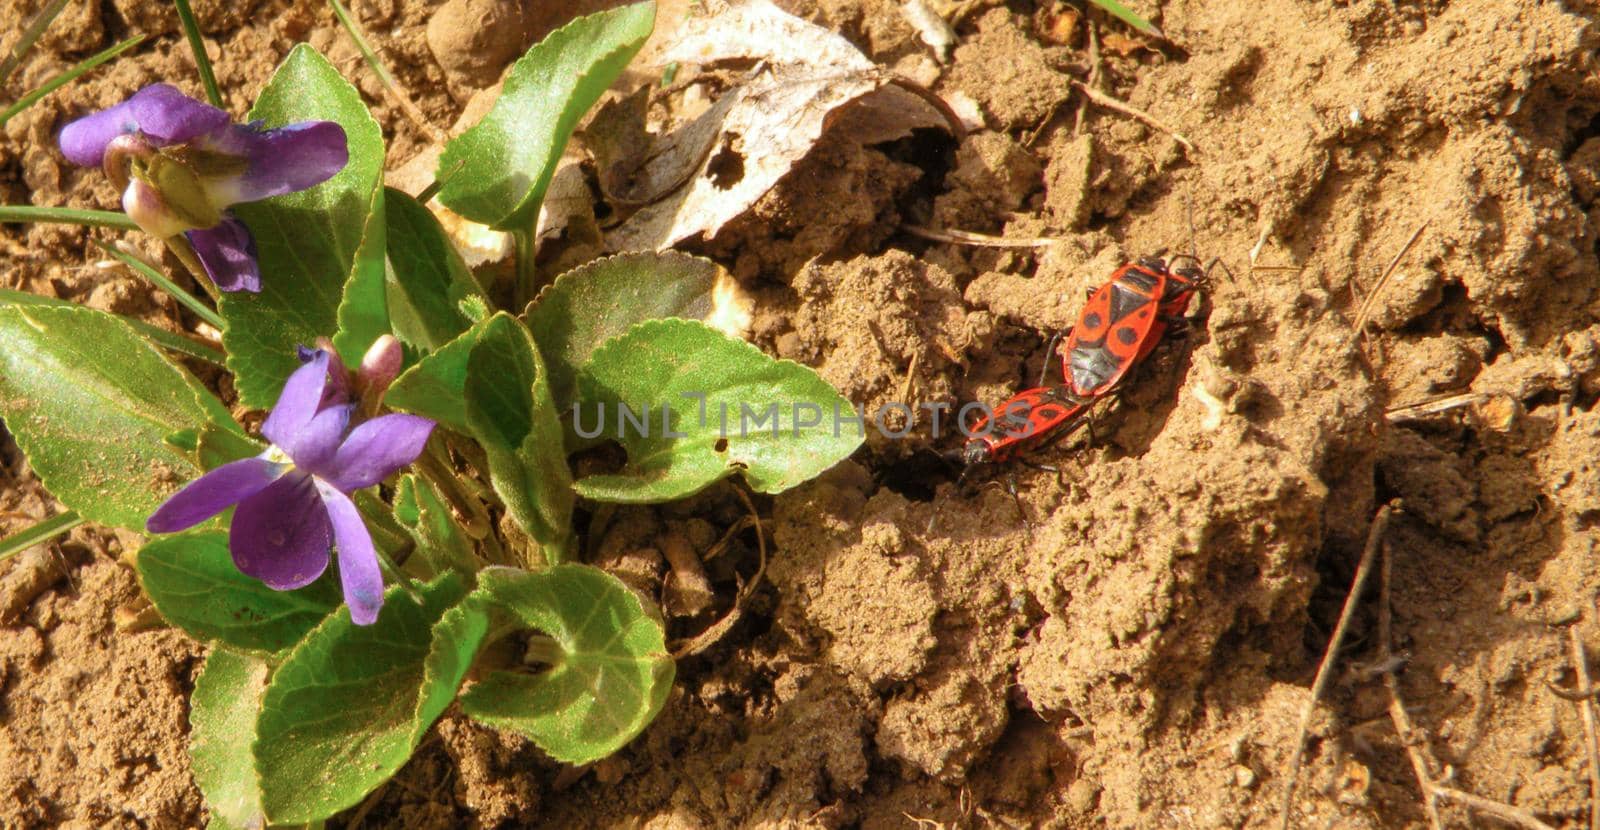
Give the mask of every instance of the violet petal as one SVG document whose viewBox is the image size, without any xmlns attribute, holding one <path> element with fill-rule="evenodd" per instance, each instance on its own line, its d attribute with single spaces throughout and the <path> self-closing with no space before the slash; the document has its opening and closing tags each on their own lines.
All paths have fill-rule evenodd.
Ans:
<svg viewBox="0 0 1600 830">
<path fill-rule="evenodd" d="M 222 110 L 191 98 L 169 84 L 156 84 L 143 88 L 128 100 L 139 131 L 149 137 L 156 146 L 184 143 L 203 135 L 225 129 L 230 123 L 230 116 Z"/>
<path fill-rule="evenodd" d="M 274 590 L 289 590 L 305 586 L 319 577 L 327 567 L 332 536 L 331 524 L 312 475 L 297 471 L 283 476 L 268 487 L 240 503 L 231 522 L 229 543 L 235 564 L 241 572 L 259 579 Z"/>
<path fill-rule="evenodd" d="M 317 412 L 327 382 L 329 357 L 327 352 L 316 350 L 307 361 L 288 378 L 275 406 L 262 425 L 261 432 L 272 443 L 281 447 L 287 442 L 292 442 L 295 435 L 305 429 Z"/>
<path fill-rule="evenodd" d="M 287 442 L 275 442 L 294 460 L 296 467 L 318 475 L 327 469 L 347 432 L 354 405 L 344 404 L 321 409 L 304 428 L 285 438 Z"/>
<path fill-rule="evenodd" d="M 435 425 L 433 421 L 415 415 L 389 414 L 364 422 L 354 429 L 338 449 L 332 464 L 333 474 L 330 481 L 341 490 L 347 492 L 371 486 L 411 463 L 420 455 Z"/>
<path fill-rule="evenodd" d="M 342 126 L 333 121 L 310 121 L 291 124 L 281 128 L 261 131 L 236 125 L 206 140 L 207 149 L 247 159 L 248 166 L 242 175 L 207 182 L 209 192 L 215 204 L 226 205 L 252 201 L 304 190 L 326 181 L 344 168 L 348 160 L 347 138 Z"/>
<path fill-rule="evenodd" d="M 186 236 L 209 277 L 219 290 L 226 292 L 241 291 L 255 293 L 260 292 L 261 278 L 255 245 L 252 235 L 242 221 L 232 215 L 225 215 L 221 223 L 211 228 L 186 231 Z"/>
<path fill-rule="evenodd" d="M 224 464 L 196 479 L 170 497 L 147 519 L 146 528 L 150 533 L 168 533 L 187 529 L 260 492 L 277 480 L 287 469 L 286 465 L 275 463 L 261 457 L 252 457 Z"/>
<path fill-rule="evenodd" d="M 138 125 L 135 119 L 132 101 L 128 100 L 109 108 L 87 115 L 68 123 L 59 134 L 59 145 L 64 156 L 75 165 L 99 167 L 103 162 L 104 154 L 109 143 L 118 136 L 137 131 Z"/>
<path fill-rule="evenodd" d="M 318 481 L 317 487 L 331 522 L 337 546 L 338 567 L 345 600 L 350 609 L 352 621 L 357 625 L 369 625 L 376 620 L 383 601 L 383 588 L 381 571 L 370 534 L 357 508 L 351 500 L 332 486 Z"/>
</svg>

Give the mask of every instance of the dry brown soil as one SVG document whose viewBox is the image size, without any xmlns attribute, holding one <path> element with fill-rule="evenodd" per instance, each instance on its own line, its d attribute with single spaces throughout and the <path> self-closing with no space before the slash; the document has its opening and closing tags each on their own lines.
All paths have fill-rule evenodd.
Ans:
<svg viewBox="0 0 1600 830">
<path fill-rule="evenodd" d="M 688 246 L 728 265 L 757 296 L 756 343 L 813 366 L 857 402 L 1001 400 L 1039 371 L 1048 334 L 1073 320 L 1085 292 L 1133 254 L 1194 249 L 1227 263 L 1188 339 L 1141 373 L 1096 424 L 1096 439 L 1044 453 L 1059 473 L 1012 465 L 959 492 L 925 441 L 875 441 L 823 478 L 761 504 L 774 545 L 763 582 L 725 638 L 680 665 L 678 684 L 658 722 L 621 754 L 586 770 L 563 770 L 528 745 L 449 714 L 397 778 L 335 827 L 1276 827 L 1298 721 L 1377 504 L 1397 496 L 1405 505 L 1389 534 L 1396 661 L 1380 666 L 1374 596 L 1362 605 L 1311 729 L 1291 827 L 1426 827 L 1420 788 L 1389 716 L 1383 669 L 1394 670 L 1417 733 L 1408 737 L 1450 787 L 1519 806 L 1555 828 L 1589 826 L 1590 782 L 1580 707 L 1550 690 L 1575 683 L 1565 624 L 1600 649 L 1595 525 L 1600 521 L 1600 262 L 1600 83 L 1593 4 L 1505 0 L 1165 2 L 1157 19 L 1172 42 L 1153 46 L 1096 13 L 1102 90 L 1153 115 L 1192 142 L 1082 99 L 1072 87 L 1095 67 L 1082 7 L 1024 0 L 941 3 L 959 38 L 947 64 L 937 64 L 892 0 L 785 0 L 785 8 L 843 34 L 877 61 L 979 105 L 986 126 L 959 143 L 930 135 L 870 149 L 826 145 L 721 237 Z M 171 630 L 119 628 L 138 591 L 120 557 L 137 539 L 84 531 L 17 559 L 0 578 L 0 827 L 187 828 L 205 820 L 185 762 L 186 700 L 201 650 Z M 0 202 L 108 207 L 116 202 L 102 176 L 69 169 L 51 143 L 64 120 L 160 79 L 199 91 L 168 4 L 147 0 L 76 3 L 0 94 L 4 101 L 130 32 L 157 35 L 135 54 L 10 121 L 0 144 Z M 431 122 L 446 126 L 545 23 L 491 0 L 355 0 L 353 6 Z M 387 128 L 395 164 L 424 146 L 318 2 L 197 2 L 230 107 L 240 113 L 292 44 L 308 39 L 355 78 Z M 0 282 L 181 328 L 195 322 L 130 274 L 98 266 L 83 229 L 9 225 L 0 230 Z M 680 505 L 619 510 L 588 555 L 659 594 L 667 545 L 709 550 L 744 511 L 723 487 Z M 690 637 L 723 613 L 758 561 L 754 533 L 742 530 L 709 563 L 713 603 L 679 607 L 671 634 Z M 56 510 L 6 441 L 0 531 Z M 1060 237 L 1057 245 L 1000 249 L 929 242 L 903 230 L 906 223 L 1011 237 Z M 1373 304 L 1365 337 L 1353 333 L 1358 306 L 1421 224 L 1428 224 Z M 1418 416 L 1395 408 L 1468 391 L 1479 403 Z M 1440 814 L 1450 827 L 1505 826 L 1446 800 Z M 38 0 L 0 9 L 7 44 Z M 1014 474 L 1029 526 L 1001 485 Z"/>
</svg>

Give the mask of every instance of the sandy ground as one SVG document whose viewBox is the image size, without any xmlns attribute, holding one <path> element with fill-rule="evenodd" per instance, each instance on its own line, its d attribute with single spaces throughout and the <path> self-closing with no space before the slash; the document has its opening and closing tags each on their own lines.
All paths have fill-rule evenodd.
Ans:
<svg viewBox="0 0 1600 830">
<path fill-rule="evenodd" d="M 1045 452 L 1056 473 L 1013 464 L 959 490 L 927 441 L 873 441 L 823 478 L 760 504 L 775 544 L 764 580 L 738 625 L 714 648 L 679 665 L 679 683 L 658 722 L 622 753 L 585 771 L 563 770 L 528 745 L 449 714 L 393 783 L 333 825 L 375 827 L 1216 827 L 1277 827 L 1301 711 L 1378 504 L 1404 500 L 1389 533 L 1395 661 L 1382 665 L 1374 593 L 1360 607 L 1310 731 L 1291 827 L 1426 827 L 1423 795 L 1388 711 L 1383 669 L 1393 669 L 1431 774 L 1461 790 L 1518 806 L 1555 828 L 1588 826 L 1591 796 L 1581 707 L 1550 690 L 1576 684 L 1566 626 L 1600 648 L 1594 527 L 1600 515 L 1600 332 L 1596 230 L 1600 214 L 1600 82 L 1593 8 L 1486 0 L 1418 3 L 1167 2 L 1157 20 L 1172 42 L 1155 46 L 1096 13 L 1097 62 L 1082 9 L 1050 2 L 950 3 L 958 43 L 941 65 L 891 0 L 787 0 L 784 8 L 841 33 L 876 61 L 980 110 L 984 126 L 959 142 L 932 133 L 866 149 L 827 142 L 723 234 L 683 246 L 723 262 L 757 298 L 753 339 L 768 352 L 808 363 L 856 402 L 1002 400 L 1039 373 L 1047 337 L 1074 320 L 1085 293 L 1133 255 L 1190 250 L 1225 262 L 1188 338 L 1163 350 L 1096 421 L 1095 438 Z M 114 617 L 138 592 L 121 556 L 137 539 L 83 530 L 0 571 L 0 827 L 171 828 L 203 825 L 203 805 L 186 769 L 187 697 L 201 650 L 171 630 L 118 631 Z M 199 91 L 167 3 L 76 3 L 3 90 L 3 101 L 131 32 L 158 35 L 149 45 L 10 121 L 0 142 L 0 202 L 111 207 L 116 196 L 100 176 L 69 168 L 51 141 L 66 119 L 162 79 Z M 430 121 L 442 127 L 549 23 L 488 0 L 369 0 L 352 5 Z M 308 39 L 355 78 L 384 125 L 396 165 L 427 143 L 390 102 L 321 3 L 197 2 L 230 107 L 241 113 L 287 49 Z M 178 329 L 196 322 L 130 273 L 98 267 L 83 229 L 9 225 L 0 230 L 0 285 L 71 299 Z M 722 486 L 680 505 L 620 509 L 590 554 L 658 592 L 669 536 L 708 552 L 744 510 Z M 743 530 L 708 567 L 718 597 L 710 609 L 670 620 L 678 638 L 706 628 L 757 569 L 755 534 Z M 8 439 L 1 445 L 0 530 L 17 528 L 53 510 Z M 998 249 L 926 241 L 906 224 L 1059 243 Z M 1104 92 L 1148 113 L 1190 141 L 1083 99 L 1070 83 L 1094 76 Z M 1447 827 L 1499 826 L 1447 799 L 1440 808 Z M 1358 307 L 1424 223 L 1375 300 L 1358 337 Z M 1420 415 L 1411 405 L 1465 392 L 1473 404 Z M 36 2 L 0 10 L 0 31 L 16 32 Z M 1001 485 L 1014 475 L 1027 523 Z"/>
</svg>

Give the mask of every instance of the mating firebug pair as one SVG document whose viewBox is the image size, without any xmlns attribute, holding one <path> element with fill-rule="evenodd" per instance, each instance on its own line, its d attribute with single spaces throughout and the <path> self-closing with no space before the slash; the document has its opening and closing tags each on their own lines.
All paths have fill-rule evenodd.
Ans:
<svg viewBox="0 0 1600 830">
<path fill-rule="evenodd" d="M 1085 423 L 1094 402 L 1115 392 L 1129 372 L 1153 351 L 1173 325 L 1180 323 L 1196 293 L 1205 287 L 1209 268 L 1173 268 L 1160 258 L 1144 258 L 1121 267 L 1105 283 L 1091 292 L 1076 324 L 1069 330 L 1064 351 L 1060 352 L 1063 384 L 1041 386 L 1023 391 L 995 408 L 995 415 L 977 422 L 960 458 L 967 465 L 1010 460 L 1051 440 L 1058 440 Z M 1057 337 L 1052 339 L 1044 374 L 1057 354 Z M 1007 428 L 996 435 L 991 418 Z M 1179 256 L 1172 261 L 1190 260 L 1194 257 Z"/>
</svg>

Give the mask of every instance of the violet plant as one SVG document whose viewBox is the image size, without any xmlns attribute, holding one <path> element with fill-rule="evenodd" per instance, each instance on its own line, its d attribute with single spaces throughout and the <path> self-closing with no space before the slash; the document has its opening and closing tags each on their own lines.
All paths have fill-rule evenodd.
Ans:
<svg viewBox="0 0 1600 830">
<path fill-rule="evenodd" d="M 0 558 L 86 521 L 150 535 L 135 559 L 141 586 L 161 618 L 211 646 L 192 698 L 192 768 L 216 828 L 315 823 L 358 803 L 399 769 L 449 704 L 489 725 L 522 733 L 558 761 L 586 764 L 616 751 L 646 728 L 664 704 L 675 672 L 658 609 L 611 574 L 581 562 L 573 512 L 579 501 L 648 504 L 686 497 L 731 476 L 760 493 L 777 493 L 817 475 L 858 447 L 861 436 L 798 418 L 802 410 L 854 417 L 848 404 L 810 369 L 771 357 L 709 325 L 721 270 L 708 261 L 670 252 L 625 253 L 586 263 L 539 286 L 531 233 L 557 161 L 580 117 L 618 77 L 652 30 L 655 8 L 647 2 L 576 19 L 522 56 L 484 119 L 445 146 L 438 171 L 438 200 L 462 217 L 510 232 L 519 242 L 515 285 L 479 282 L 424 202 L 383 185 L 383 136 L 355 89 L 309 46 L 295 47 L 242 120 L 159 84 L 63 128 L 59 148 L 70 161 L 104 169 L 121 191 L 126 215 L 0 205 L 0 218 L 138 228 L 163 240 L 200 283 L 216 287 L 213 305 L 183 293 L 176 279 L 106 246 L 220 331 L 220 347 L 101 311 L 12 291 L 0 292 L 0 417 L 65 512 L 0 544 Z M 573 421 L 572 411 L 617 411 L 623 404 L 656 420 L 644 431 L 608 418 L 598 434 Z M 575 479 L 570 456 L 609 440 L 628 460 Z M 209 361 L 232 373 L 228 405 L 185 366 Z M 729 431 L 711 412 L 771 411 L 756 431 Z M 233 411 L 265 411 L 256 430 L 239 424 Z"/>
</svg>

